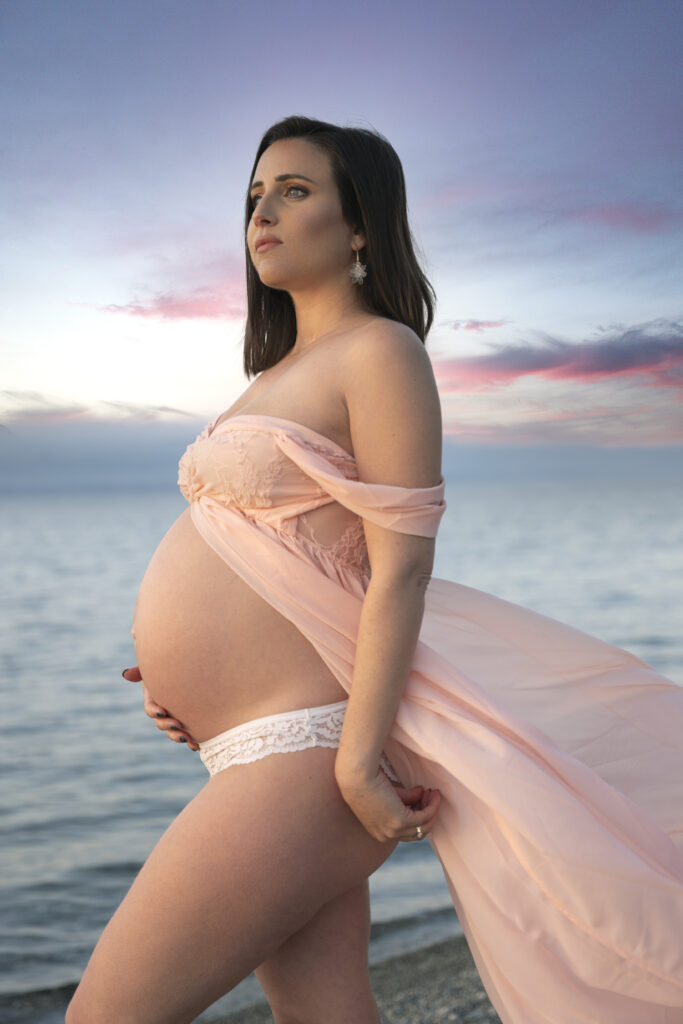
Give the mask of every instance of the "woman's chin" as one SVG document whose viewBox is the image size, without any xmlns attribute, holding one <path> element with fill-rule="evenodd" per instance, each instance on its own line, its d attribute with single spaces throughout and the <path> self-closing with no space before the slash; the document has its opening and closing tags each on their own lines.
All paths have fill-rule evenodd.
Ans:
<svg viewBox="0 0 683 1024">
<path fill-rule="evenodd" d="M 267 267 L 257 268 L 257 272 L 263 285 L 278 290 L 288 290 L 289 286 L 287 275 L 278 272 L 273 268 Z"/>
</svg>

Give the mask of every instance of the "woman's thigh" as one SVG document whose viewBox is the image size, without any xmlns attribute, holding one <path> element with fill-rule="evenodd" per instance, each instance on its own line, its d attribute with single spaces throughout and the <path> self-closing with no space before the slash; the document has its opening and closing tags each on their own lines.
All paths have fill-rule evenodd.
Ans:
<svg viewBox="0 0 683 1024">
<path fill-rule="evenodd" d="M 353 1024 L 377 1024 L 379 1018 L 375 1000 L 370 985 L 368 965 L 368 950 L 370 926 L 369 882 L 365 881 L 328 902 L 297 932 L 286 940 L 281 947 L 254 971 L 274 1012 L 276 1024 L 282 1021 L 303 1021 Z"/>
<path fill-rule="evenodd" d="M 294 753 L 276 754 L 250 764 L 234 766 L 214 776 L 178 816 L 158 842 L 98 942 L 67 1015 L 67 1024 L 185 1024 L 265 961 L 327 903 L 362 882 L 385 860 L 395 845 L 379 843 L 369 835 L 344 802 L 334 779 L 335 749 L 315 748 Z"/>
</svg>

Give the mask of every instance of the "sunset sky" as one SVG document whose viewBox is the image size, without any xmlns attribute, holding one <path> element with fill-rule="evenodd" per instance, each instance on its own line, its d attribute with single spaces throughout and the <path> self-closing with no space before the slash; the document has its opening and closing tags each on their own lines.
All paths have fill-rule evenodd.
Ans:
<svg viewBox="0 0 683 1024">
<path fill-rule="evenodd" d="M 11 0 L 0 5 L 0 59 L 3 154 L 0 381 L 0 459 L 17 469 L 40 465 L 39 452 L 74 470 L 106 451 L 124 460 L 164 445 L 179 454 L 204 423 L 230 406 L 247 384 L 241 372 L 241 337 L 245 313 L 242 219 L 244 191 L 258 141 L 269 124 L 294 113 L 351 126 L 376 128 L 390 140 L 404 163 L 412 228 L 439 300 L 429 345 L 443 401 L 444 425 L 452 450 L 484 452 L 493 472 L 513 451 L 558 452 L 629 454 L 628 466 L 675 465 L 683 453 L 683 352 L 680 52 L 683 6 L 680 0 L 438 0 L 348 0 L 343 4 L 269 1 L 246 5 L 215 0 Z"/>
</svg>

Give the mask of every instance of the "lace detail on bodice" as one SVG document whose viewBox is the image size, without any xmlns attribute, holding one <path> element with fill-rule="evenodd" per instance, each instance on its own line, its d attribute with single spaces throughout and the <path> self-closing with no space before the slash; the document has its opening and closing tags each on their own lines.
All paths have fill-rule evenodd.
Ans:
<svg viewBox="0 0 683 1024">
<path fill-rule="evenodd" d="M 231 485 L 232 495 L 239 504 L 247 505 L 251 495 L 251 504 L 260 507 L 273 507 L 273 488 L 288 462 L 279 452 L 274 454 L 268 459 L 256 464 L 249 450 L 252 442 L 248 444 L 242 440 L 233 445 L 237 461 L 238 473 L 232 478 Z"/>
<path fill-rule="evenodd" d="M 329 557 L 357 573 L 364 575 L 369 575 L 371 569 L 367 549 L 365 534 L 361 517 L 355 516 L 337 540 L 330 544 L 323 544 L 317 537 L 309 515 L 303 512 L 298 518 L 300 523 L 304 525 L 311 541 Z"/>
<path fill-rule="evenodd" d="M 272 754 L 293 752 L 314 747 L 338 748 L 348 700 L 329 705 L 302 709 L 268 716 L 247 722 L 199 744 L 200 758 L 211 775 L 236 764 L 246 764 L 266 757 Z M 386 755 L 382 755 L 381 766 L 386 775 L 395 782 L 400 782 Z"/>
<path fill-rule="evenodd" d="M 188 503 L 210 498 L 277 530 L 283 540 L 298 542 L 302 551 L 326 572 L 348 570 L 360 579 L 370 576 L 370 567 L 361 518 L 330 499 L 324 488 L 281 451 L 277 441 L 282 431 L 264 430 L 263 425 L 242 420 L 229 419 L 223 424 L 208 424 L 187 449 L 178 464 L 178 484 Z M 354 457 L 339 447 L 307 438 L 305 442 L 306 449 L 324 457 L 326 463 L 336 468 L 348 480 L 358 480 Z M 296 505 L 303 505 L 303 511 L 298 512 Z"/>
<path fill-rule="evenodd" d="M 206 494 L 220 495 L 236 506 L 244 508 L 271 508 L 274 504 L 275 486 L 288 467 L 289 461 L 273 445 L 267 435 L 249 430 L 234 430 L 209 438 L 203 432 L 193 446 L 181 458 L 179 464 L 178 484 L 185 498 L 190 502 Z"/>
</svg>

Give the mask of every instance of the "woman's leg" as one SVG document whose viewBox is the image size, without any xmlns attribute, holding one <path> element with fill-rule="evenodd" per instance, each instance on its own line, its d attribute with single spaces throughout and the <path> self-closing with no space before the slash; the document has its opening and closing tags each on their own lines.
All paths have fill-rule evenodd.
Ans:
<svg viewBox="0 0 683 1024">
<path fill-rule="evenodd" d="M 369 835 L 344 802 L 334 779 L 335 749 L 315 748 L 294 753 L 276 754 L 246 765 L 236 765 L 215 775 L 179 815 L 160 839 L 101 937 L 67 1013 L 67 1024 L 188 1024 L 208 1006 L 271 956 L 327 903 L 363 882 L 387 857 L 395 845 L 379 843 Z"/>
<path fill-rule="evenodd" d="M 370 985 L 368 965 L 368 947 L 370 927 L 370 906 L 367 880 L 323 905 L 316 915 L 255 970 L 256 975 L 266 995 L 274 1015 L 275 1024 L 377 1024 L 381 1021 Z"/>
</svg>

